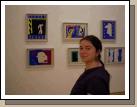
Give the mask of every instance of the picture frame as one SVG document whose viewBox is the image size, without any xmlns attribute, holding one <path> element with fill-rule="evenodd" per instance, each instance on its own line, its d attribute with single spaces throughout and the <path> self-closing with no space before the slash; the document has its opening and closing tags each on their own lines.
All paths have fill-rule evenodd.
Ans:
<svg viewBox="0 0 137 107">
<path fill-rule="evenodd" d="M 63 40 L 66 41 L 71 42 L 75 42 L 76 40 L 76 42 L 80 40 L 82 38 L 88 34 L 88 23 L 63 23 Z"/>
<path fill-rule="evenodd" d="M 103 41 L 106 41 L 115 42 L 116 38 L 116 21 L 114 20 L 102 20 L 102 28 L 101 26 L 102 30 L 102 34 L 101 35 L 103 36 L 101 37 Z"/>
<path fill-rule="evenodd" d="M 46 14 L 26 14 L 26 18 L 27 28 L 27 36 L 26 37 L 27 41 L 46 41 L 47 43 L 48 39 L 48 35 L 47 33 L 48 29 L 47 31 L 48 27 L 48 24 L 47 26 L 48 20 L 48 15 Z"/>
<path fill-rule="evenodd" d="M 29 48 L 31 49 L 27 49 L 27 65 L 30 66 L 34 66 L 32 67 L 37 66 L 50 66 L 54 65 L 54 48 Z"/>
<path fill-rule="evenodd" d="M 111 65 L 116 64 L 124 64 L 125 62 L 125 48 L 123 47 L 106 47 L 104 50 L 104 63 L 107 64 Z"/>
<path fill-rule="evenodd" d="M 81 59 L 80 56 L 79 52 L 79 48 L 68 48 L 68 65 L 84 65 L 84 64 Z"/>
</svg>

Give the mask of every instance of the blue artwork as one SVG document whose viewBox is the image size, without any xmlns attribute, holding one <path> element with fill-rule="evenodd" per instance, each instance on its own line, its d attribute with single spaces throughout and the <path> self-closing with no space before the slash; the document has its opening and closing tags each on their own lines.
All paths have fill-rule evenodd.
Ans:
<svg viewBox="0 0 137 107">
<path fill-rule="evenodd" d="M 64 30 L 63 28 L 64 32 L 64 40 L 67 40 L 72 41 L 70 40 L 74 41 L 72 40 L 76 41 L 74 40 L 78 41 L 76 40 L 80 41 L 78 40 L 80 39 L 87 35 L 88 32 L 87 31 L 88 24 L 86 23 L 63 23 L 64 28 L 63 26 Z"/>
<path fill-rule="evenodd" d="M 47 40 L 47 14 L 27 14 L 27 39 L 30 40 Z"/>
<path fill-rule="evenodd" d="M 85 31 L 85 27 L 83 27 L 79 25 L 75 25 L 71 26 L 73 25 L 69 25 L 67 26 L 66 27 L 66 37 L 69 38 L 81 38 L 86 34 Z"/>
<path fill-rule="evenodd" d="M 39 65 L 52 65 L 53 61 L 53 49 L 28 49 L 28 63 L 30 66 Z"/>
<path fill-rule="evenodd" d="M 116 64 L 124 63 L 125 59 L 125 49 L 122 47 L 114 47 L 112 48 L 105 48 L 105 63 L 108 64 L 115 64 L 118 63 Z"/>
<path fill-rule="evenodd" d="M 116 38 L 116 22 L 111 20 L 103 20 L 102 23 L 102 30 L 103 36 L 102 34 L 103 38 L 102 36 L 103 40 L 115 40 Z"/>
</svg>

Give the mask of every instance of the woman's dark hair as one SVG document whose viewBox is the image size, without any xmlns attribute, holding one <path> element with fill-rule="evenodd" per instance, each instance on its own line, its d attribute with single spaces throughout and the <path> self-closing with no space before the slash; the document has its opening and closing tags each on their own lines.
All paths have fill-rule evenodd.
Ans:
<svg viewBox="0 0 137 107">
<path fill-rule="evenodd" d="M 96 36 L 92 35 L 88 35 L 84 37 L 80 40 L 80 42 L 84 40 L 86 40 L 90 42 L 92 45 L 93 43 L 93 45 L 96 49 L 97 52 L 101 52 L 102 50 L 102 43 L 101 42 Z M 101 59 L 101 55 L 99 53 L 98 58 L 98 59 L 103 66 L 104 66 L 104 64 Z"/>
</svg>

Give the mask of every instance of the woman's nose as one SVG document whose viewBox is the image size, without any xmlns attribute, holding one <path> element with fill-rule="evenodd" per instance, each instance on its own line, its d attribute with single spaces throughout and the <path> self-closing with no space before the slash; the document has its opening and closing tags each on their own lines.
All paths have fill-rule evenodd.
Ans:
<svg viewBox="0 0 137 107">
<path fill-rule="evenodd" d="M 85 54 L 86 53 L 86 49 L 85 51 L 84 49 L 80 51 L 81 54 Z"/>
</svg>

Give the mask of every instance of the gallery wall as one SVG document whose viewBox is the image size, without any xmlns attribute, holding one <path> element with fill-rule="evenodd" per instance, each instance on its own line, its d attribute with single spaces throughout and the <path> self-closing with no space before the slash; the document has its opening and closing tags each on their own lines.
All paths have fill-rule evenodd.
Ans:
<svg viewBox="0 0 137 107">
<path fill-rule="evenodd" d="M 116 20 L 116 42 L 103 42 L 103 48 L 108 47 L 125 47 L 125 35 L 124 10 L 124 6 L 89 6 L 59 6 L 49 6 L 45 5 L 37 6 L 12 6 L 8 5 L 5 9 L 5 37 L 6 41 L 5 48 L 6 49 L 5 54 L 6 55 L 5 60 L 6 61 L 5 66 L 5 75 L 6 94 L 33 94 L 56 95 L 61 95 L 65 94 L 66 95 L 70 94 L 71 89 L 77 79 L 84 70 L 84 66 L 69 66 L 68 63 L 67 48 L 78 48 L 80 44 L 71 42 L 72 43 L 67 43 L 63 41 L 63 29 L 62 24 L 65 22 L 69 22 L 88 23 L 88 34 L 92 34 L 95 35 L 101 39 L 101 20 Z M 40 14 L 48 14 L 48 42 L 30 42 L 26 41 L 26 36 L 27 34 L 25 20 L 25 15 L 29 13 Z M 54 65 L 50 67 L 44 67 L 46 66 L 38 67 L 28 67 L 27 62 L 27 57 L 26 50 L 30 48 L 54 48 Z M 116 64 L 114 65 L 106 65 L 106 69 L 107 69 L 111 76 L 110 83 L 110 89 L 111 93 L 116 92 L 120 92 L 125 90 L 125 64 Z M 102 52 L 102 59 L 104 62 L 104 49 Z"/>
</svg>

